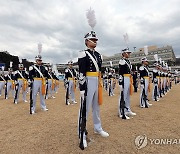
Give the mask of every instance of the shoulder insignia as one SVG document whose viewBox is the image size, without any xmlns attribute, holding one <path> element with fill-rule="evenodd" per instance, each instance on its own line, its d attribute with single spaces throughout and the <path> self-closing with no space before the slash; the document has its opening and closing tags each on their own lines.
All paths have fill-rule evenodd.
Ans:
<svg viewBox="0 0 180 154">
<path fill-rule="evenodd" d="M 141 71 L 145 70 L 144 69 L 144 67 L 142 66 L 138 69 Z"/>
<path fill-rule="evenodd" d="M 155 73 L 159 72 L 155 69 L 152 71 Z"/>
<path fill-rule="evenodd" d="M 29 69 L 29 71 L 33 70 L 33 66 L 30 66 Z"/>
<path fill-rule="evenodd" d="M 125 60 L 124 59 L 120 59 L 119 64 L 121 65 L 125 65 Z"/>
<path fill-rule="evenodd" d="M 66 74 L 68 71 L 68 69 L 65 69 Z"/>
<path fill-rule="evenodd" d="M 78 56 L 78 58 L 81 58 L 86 57 L 86 54 L 84 49 L 83 51 L 79 51 Z"/>
</svg>

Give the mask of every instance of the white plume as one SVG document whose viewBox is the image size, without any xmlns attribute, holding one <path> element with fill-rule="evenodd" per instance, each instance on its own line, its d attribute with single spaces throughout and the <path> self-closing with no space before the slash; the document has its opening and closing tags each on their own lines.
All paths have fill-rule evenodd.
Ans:
<svg viewBox="0 0 180 154">
<path fill-rule="evenodd" d="M 4 66 L 2 66 L 2 71 L 4 71 Z"/>
<path fill-rule="evenodd" d="M 155 61 L 159 62 L 158 61 L 158 55 L 156 53 L 154 56 Z"/>
<path fill-rule="evenodd" d="M 90 26 L 93 30 L 96 24 L 96 22 L 95 11 L 90 8 L 91 9 L 87 10 L 86 16 L 88 21 L 89 26 Z"/>
<path fill-rule="evenodd" d="M 108 61 L 110 62 L 110 66 L 113 67 L 112 62 L 113 61 Z"/>
<path fill-rule="evenodd" d="M 38 49 L 39 55 L 41 55 L 42 49 L 42 44 L 40 43 L 38 43 Z"/>
<path fill-rule="evenodd" d="M 148 46 L 144 46 L 144 52 L 147 57 L 148 54 Z"/>
<path fill-rule="evenodd" d="M 166 68 L 168 68 L 168 64 L 166 62 L 165 64 Z"/>
<path fill-rule="evenodd" d="M 136 65 L 136 72 L 138 70 Z"/>
<path fill-rule="evenodd" d="M 160 65 L 162 63 L 162 59 L 160 57 L 159 59 Z"/>
<path fill-rule="evenodd" d="M 52 71 L 55 72 L 56 76 L 58 74 L 57 65 L 56 64 L 52 64 Z"/>
<path fill-rule="evenodd" d="M 13 62 L 11 60 L 10 62 L 10 68 L 12 68 L 12 66 Z"/>
<path fill-rule="evenodd" d="M 19 63 L 22 63 L 22 59 L 20 57 L 19 59 Z"/>
</svg>

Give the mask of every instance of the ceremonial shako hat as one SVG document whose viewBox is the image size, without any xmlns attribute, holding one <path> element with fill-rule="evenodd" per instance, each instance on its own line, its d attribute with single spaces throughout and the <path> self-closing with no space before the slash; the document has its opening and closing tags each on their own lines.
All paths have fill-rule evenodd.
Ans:
<svg viewBox="0 0 180 154">
<path fill-rule="evenodd" d="M 145 57 L 141 58 L 141 60 L 142 62 L 147 61 L 148 61 L 146 57 Z"/>
<path fill-rule="evenodd" d="M 18 65 L 19 68 L 23 68 L 25 66 L 21 63 L 19 64 Z"/>
<path fill-rule="evenodd" d="M 42 56 L 41 55 L 37 55 L 35 58 L 35 60 L 43 61 L 42 60 Z"/>
<path fill-rule="evenodd" d="M 8 71 L 13 71 L 13 69 L 12 68 L 8 68 Z"/>
<path fill-rule="evenodd" d="M 71 64 L 72 66 L 73 62 L 71 59 L 69 62 L 68 60 L 68 64 Z"/>
<path fill-rule="evenodd" d="M 157 62 L 156 62 L 152 65 L 155 66 L 159 66 L 161 65 Z"/>
<path fill-rule="evenodd" d="M 52 70 L 52 66 L 50 66 L 49 65 L 48 70 Z"/>
<path fill-rule="evenodd" d="M 90 31 L 92 32 L 86 34 L 84 38 L 88 40 L 89 39 L 91 39 L 98 40 L 98 39 L 95 32 L 94 31 Z"/>
<path fill-rule="evenodd" d="M 123 49 L 122 48 L 122 53 L 131 53 L 131 50 L 130 52 L 128 47 Z"/>
</svg>

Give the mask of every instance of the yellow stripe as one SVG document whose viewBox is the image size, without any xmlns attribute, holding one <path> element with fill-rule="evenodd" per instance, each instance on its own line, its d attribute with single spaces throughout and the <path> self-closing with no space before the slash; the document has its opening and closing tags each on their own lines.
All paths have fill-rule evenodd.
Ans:
<svg viewBox="0 0 180 154">
<path fill-rule="evenodd" d="M 130 74 L 124 74 L 124 77 L 130 77 L 132 75 Z"/>
<path fill-rule="evenodd" d="M 145 79 L 149 79 L 149 77 L 148 76 L 144 76 Z"/>
<path fill-rule="evenodd" d="M 8 82 L 12 82 L 14 80 L 8 80 Z"/>
<path fill-rule="evenodd" d="M 34 78 L 34 80 L 42 80 L 42 78 Z"/>
<path fill-rule="evenodd" d="M 18 78 L 18 80 L 24 80 L 22 78 Z"/>
<path fill-rule="evenodd" d="M 69 77 L 68 76 L 68 80 L 73 80 L 73 78 Z"/>
<path fill-rule="evenodd" d="M 99 72 L 86 72 L 86 76 L 98 77 L 99 76 Z"/>
</svg>

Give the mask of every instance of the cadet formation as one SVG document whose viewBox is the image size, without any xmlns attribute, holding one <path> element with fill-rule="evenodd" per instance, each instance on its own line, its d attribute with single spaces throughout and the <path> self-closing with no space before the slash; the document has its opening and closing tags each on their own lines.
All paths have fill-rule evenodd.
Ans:
<svg viewBox="0 0 180 154">
<path fill-rule="evenodd" d="M 150 72 L 149 63 L 147 57 L 143 57 L 139 66 L 132 66 L 131 62 L 129 59 L 131 52 L 128 47 L 122 49 L 121 54 L 122 55 L 119 59 L 119 67 L 114 69 L 112 65 L 108 68 L 102 69 L 102 63 L 103 59 L 101 54 L 96 50 L 97 42 L 99 41 L 95 31 L 92 29 L 95 28 L 91 25 L 92 30 L 84 36 L 84 42 L 86 49 L 78 52 L 78 69 L 73 68 L 73 62 L 70 58 L 67 63 L 67 67 L 64 71 L 64 87 L 59 88 L 65 88 L 65 93 L 63 94 L 65 106 L 80 104 L 78 120 L 78 126 L 79 146 L 82 150 L 88 147 L 87 136 L 88 138 L 88 131 L 86 124 L 90 109 L 92 108 L 92 112 L 94 128 L 94 132 L 105 138 L 109 136 L 109 134 L 102 126 L 100 115 L 100 105 L 102 105 L 102 92 L 103 92 L 110 97 L 117 97 L 117 103 L 118 117 L 125 120 L 128 120 L 136 116 L 136 112 L 132 111 L 130 99 L 131 95 L 135 92 L 140 91 L 139 102 L 139 108 L 149 108 L 153 105 L 148 101 L 149 95 L 153 101 L 160 101 L 162 97 L 164 97 L 172 87 L 173 80 L 175 84 L 179 84 L 179 72 L 172 73 L 171 69 L 166 62 L 156 55 L 154 55 L 155 61 L 153 65 L 153 68 Z M 8 69 L 3 67 L 0 68 L 0 97 L 4 97 L 4 99 L 13 98 L 13 104 L 17 105 L 22 102 L 29 103 L 30 107 L 29 110 L 32 115 L 36 114 L 36 103 L 39 98 L 42 111 L 48 111 L 48 108 L 46 104 L 46 100 L 55 99 L 55 93 L 57 93 L 59 86 L 59 79 L 57 74 L 53 70 L 51 65 L 47 66 L 44 66 L 42 60 L 41 52 L 35 57 L 34 64 L 28 68 L 25 68 L 22 62 L 19 63 L 18 70 L 13 70 L 13 64 L 11 61 Z M 80 90 L 80 102 L 76 102 L 75 98 L 75 90 Z M 119 95 L 115 96 L 114 92 L 115 88 L 119 89 Z M 150 84 L 152 81 L 153 87 L 150 91 Z M 89 10 L 89 14 L 93 14 L 93 10 Z"/>
</svg>

